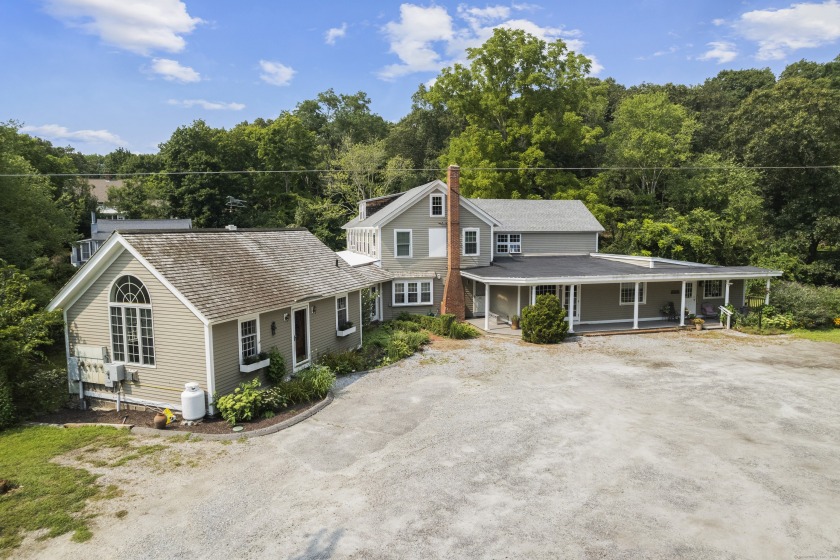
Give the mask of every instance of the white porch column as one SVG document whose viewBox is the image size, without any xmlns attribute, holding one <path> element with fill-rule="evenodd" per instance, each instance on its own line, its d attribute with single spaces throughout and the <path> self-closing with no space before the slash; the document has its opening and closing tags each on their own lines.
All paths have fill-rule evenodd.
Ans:
<svg viewBox="0 0 840 560">
<path fill-rule="evenodd" d="M 575 285 L 571 283 L 570 288 L 570 297 L 569 308 L 567 311 L 567 315 L 569 322 L 569 332 L 574 334 L 574 319 L 575 299 Z"/>
<path fill-rule="evenodd" d="M 686 296 L 685 291 L 686 285 L 686 281 L 682 281 L 680 309 L 678 311 L 680 319 L 679 326 L 685 326 L 685 304 Z"/>
<path fill-rule="evenodd" d="M 485 300 L 484 304 L 485 310 L 485 331 L 489 332 L 490 328 L 489 322 L 490 314 L 490 285 L 485 283 Z"/>
<path fill-rule="evenodd" d="M 766 283 L 766 288 L 765 305 L 769 305 L 770 303 L 770 294 L 771 282 L 770 278 L 767 278 Z"/>
<path fill-rule="evenodd" d="M 638 308 L 639 300 L 639 282 L 634 282 L 634 310 L 633 329 L 638 329 L 639 307 Z"/>
<path fill-rule="evenodd" d="M 530 292 L 531 291 L 530 297 L 531 305 L 534 305 L 536 302 L 536 286 L 531 286 Z"/>
<path fill-rule="evenodd" d="M 724 306 L 728 306 L 730 302 L 730 283 L 731 283 L 729 279 L 725 279 L 724 281 L 725 287 L 724 302 Z"/>
<path fill-rule="evenodd" d="M 517 286 L 517 308 L 516 315 L 521 315 L 521 308 L 522 310 L 521 301 L 521 286 Z"/>
</svg>

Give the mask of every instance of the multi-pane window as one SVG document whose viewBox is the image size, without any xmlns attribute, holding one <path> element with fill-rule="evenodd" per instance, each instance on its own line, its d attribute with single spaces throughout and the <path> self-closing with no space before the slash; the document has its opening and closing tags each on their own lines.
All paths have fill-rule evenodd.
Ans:
<svg viewBox="0 0 840 560">
<path fill-rule="evenodd" d="M 685 296 L 688 300 L 689 299 L 693 297 L 693 290 L 694 284 L 691 282 L 685 284 Z"/>
<path fill-rule="evenodd" d="M 348 321 L 347 296 L 336 297 L 336 312 L 337 324 L 339 329 L 344 325 L 346 325 Z"/>
<path fill-rule="evenodd" d="M 633 305 L 634 303 L 635 283 L 620 283 L 620 305 Z M 641 304 L 645 304 L 645 283 L 639 283 L 639 298 L 638 302 Z"/>
<path fill-rule="evenodd" d="M 723 291 L 722 280 L 713 280 L 704 282 L 704 299 L 723 298 Z"/>
<path fill-rule="evenodd" d="M 463 232 L 463 255 L 478 255 L 479 251 L 478 230 L 476 229 L 465 229 Z"/>
<path fill-rule="evenodd" d="M 555 296 L 557 296 L 557 285 L 539 285 L 535 287 L 535 292 L 536 296 L 548 294 Z"/>
<path fill-rule="evenodd" d="M 83 242 L 79 244 L 80 260 L 82 261 L 86 261 L 90 258 L 91 254 L 91 246 L 89 242 Z"/>
<path fill-rule="evenodd" d="M 244 364 L 244 360 L 250 357 L 255 356 L 259 353 L 257 329 L 257 319 L 250 319 L 252 320 L 240 321 L 240 338 L 241 360 Z"/>
<path fill-rule="evenodd" d="M 114 361 L 140 365 L 155 365 L 155 353 L 151 301 L 147 290 L 141 281 L 132 276 L 127 275 L 119 278 L 113 286 L 110 301 L 110 322 L 112 353 Z"/>
<path fill-rule="evenodd" d="M 430 216 L 435 217 L 439 217 L 444 216 L 444 196 L 441 194 L 433 194 L 430 198 Z"/>
<path fill-rule="evenodd" d="M 393 282 L 393 305 L 426 305 L 432 303 L 432 284 L 431 280 L 401 280 Z"/>
<path fill-rule="evenodd" d="M 496 254 L 516 254 L 521 253 L 521 234 L 497 234 Z"/>
<path fill-rule="evenodd" d="M 575 286 L 575 292 L 574 305 L 570 306 L 571 302 L 571 293 L 572 285 L 565 285 L 564 290 L 563 307 L 568 311 L 570 316 L 577 317 L 577 312 L 578 304 L 580 300 L 580 285 Z"/>
<path fill-rule="evenodd" d="M 412 257 L 411 242 L 412 233 L 411 230 L 396 230 L 395 234 L 396 256 L 399 257 Z"/>
</svg>

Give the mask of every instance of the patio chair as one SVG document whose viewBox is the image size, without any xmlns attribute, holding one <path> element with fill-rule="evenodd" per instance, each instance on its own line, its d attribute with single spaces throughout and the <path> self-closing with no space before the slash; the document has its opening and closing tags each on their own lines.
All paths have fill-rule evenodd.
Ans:
<svg viewBox="0 0 840 560">
<path fill-rule="evenodd" d="M 713 304 L 707 302 L 701 305 L 700 314 L 707 318 L 712 317 L 717 317 L 719 314 Z"/>
<path fill-rule="evenodd" d="M 663 306 L 661 310 L 662 315 L 669 321 L 677 321 L 677 315 L 675 307 L 673 302 L 669 302 Z"/>
</svg>

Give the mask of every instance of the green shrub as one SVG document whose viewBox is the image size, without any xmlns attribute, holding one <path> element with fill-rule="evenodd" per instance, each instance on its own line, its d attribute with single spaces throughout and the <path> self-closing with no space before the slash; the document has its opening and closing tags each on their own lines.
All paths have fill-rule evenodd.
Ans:
<svg viewBox="0 0 840 560">
<path fill-rule="evenodd" d="M 310 400 L 324 398 L 332 387 L 336 379 L 335 373 L 329 368 L 323 365 L 316 364 L 302 371 L 297 377 L 295 381 L 303 386 L 303 390 L 308 396 Z"/>
<path fill-rule="evenodd" d="M 410 332 L 419 332 L 422 327 L 418 322 L 410 321 L 406 321 L 397 319 L 391 322 L 391 325 L 394 330 Z"/>
<path fill-rule="evenodd" d="M 259 379 L 255 379 L 250 382 L 246 382 L 242 383 L 231 393 L 216 399 L 216 406 L 222 418 L 232 425 L 244 421 L 249 421 L 258 416 L 261 411 L 263 404 L 263 392 L 259 390 L 260 384 Z"/>
<path fill-rule="evenodd" d="M 292 379 L 292 380 L 285 382 L 279 387 L 283 392 L 286 398 L 286 402 L 290 405 L 302 403 L 310 401 L 312 399 L 306 385 L 302 383 L 297 379 Z"/>
<path fill-rule="evenodd" d="M 395 337 L 391 339 L 391 340 L 386 348 L 387 363 L 392 363 L 410 356 L 414 353 L 409 346 L 407 342 L 402 338 Z"/>
<path fill-rule="evenodd" d="M 439 317 L 427 315 L 421 315 L 416 317 L 418 317 L 418 321 L 421 327 L 432 332 L 436 332 L 439 328 Z"/>
<path fill-rule="evenodd" d="M 287 372 L 285 362 L 283 356 L 275 347 L 268 354 L 270 361 L 270 365 L 266 368 L 265 373 L 266 380 L 273 386 L 279 385 L 283 380 Z"/>
<path fill-rule="evenodd" d="M 2 372 L 0 372 L 0 430 L 10 427 L 15 424 L 16 420 L 15 409 L 12 398 L 12 393 L 8 383 L 4 380 Z"/>
<path fill-rule="evenodd" d="M 321 355 L 318 360 L 318 363 L 327 367 L 338 375 L 344 375 L 365 370 L 365 362 L 361 353 L 356 350 L 348 350 L 339 352 L 332 352 Z"/>
<path fill-rule="evenodd" d="M 286 407 L 289 403 L 285 389 L 280 383 L 279 385 L 266 389 L 262 391 L 262 405 L 264 410 L 269 411 L 277 411 Z"/>
<path fill-rule="evenodd" d="M 477 329 L 468 323 L 455 322 L 450 326 L 449 333 L 449 337 L 453 339 L 468 339 L 477 337 L 480 334 Z"/>
<path fill-rule="evenodd" d="M 535 304 L 525 307 L 522 311 L 521 321 L 522 337 L 524 341 L 540 344 L 552 344 L 562 342 L 565 338 L 569 327 L 565 320 L 566 310 L 562 307 L 558 298 L 548 293 L 538 296 Z"/>
<path fill-rule="evenodd" d="M 437 319 L 438 325 L 436 330 L 432 331 L 441 336 L 449 336 L 451 325 L 457 321 L 455 315 L 449 314 L 441 314 Z"/>
<path fill-rule="evenodd" d="M 397 315 L 395 321 L 403 321 L 419 323 L 422 316 L 421 315 L 413 314 L 403 311 Z"/>
<path fill-rule="evenodd" d="M 791 314 L 796 325 L 808 328 L 827 327 L 832 325 L 834 318 L 840 316 L 840 288 L 826 286 L 816 287 L 794 282 L 776 282 L 771 289 L 771 301 L 780 314 Z"/>
</svg>

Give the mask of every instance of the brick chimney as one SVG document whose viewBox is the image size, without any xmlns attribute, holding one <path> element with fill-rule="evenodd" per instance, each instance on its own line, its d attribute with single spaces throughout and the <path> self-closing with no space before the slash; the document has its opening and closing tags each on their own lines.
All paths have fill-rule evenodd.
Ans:
<svg viewBox="0 0 840 560">
<path fill-rule="evenodd" d="M 441 313 L 447 313 L 455 315 L 462 322 L 465 318 L 466 309 L 464 295 L 464 290 L 460 272 L 461 268 L 460 190 L 459 185 L 460 168 L 456 165 L 449 165 L 447 172 L 448 193 L 447 200 L 447 222 L 448 262 L 447 273 L 441 307 Z"/>
</svg>

